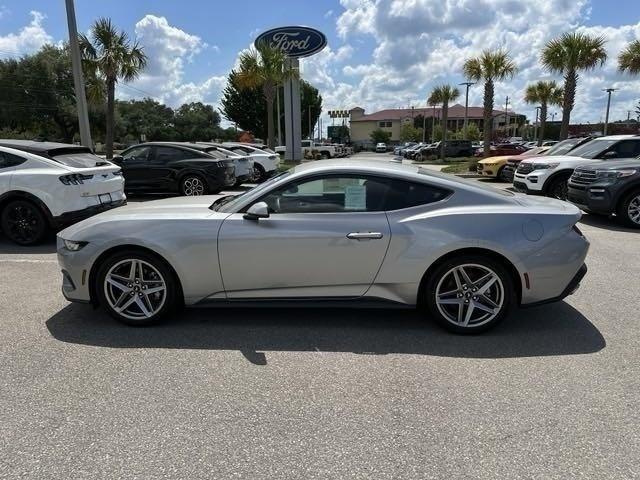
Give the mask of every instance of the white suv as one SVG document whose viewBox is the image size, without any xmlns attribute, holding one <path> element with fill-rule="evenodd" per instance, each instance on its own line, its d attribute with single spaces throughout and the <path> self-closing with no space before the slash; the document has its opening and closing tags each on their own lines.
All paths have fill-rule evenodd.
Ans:
<svg viewBox="0 0 640 480">
<path fill-rule="evenodd" d="M 244 156 L 245 155 L 250 157 L 254 162 L 254 168 L 257 170 L 256 175 L 261 180 L 265 180 L 277 173 L 280 160 L 279 155 L 268 150 L 264 150 L 245 143 L 226 142 L 221 145 L 227 149 Z"/>
<path fill-rule="evenodd" d="M 634 158 L 640 156 L 640 135 L 613 135 L 594 139 L 570 151 L 567 155 L 535 157 L 521 161 L 514 175 L 513 185 L 517 190 L 530 194 L 540 194 L 566 200 L 568 180 L 577 166 L 594 161 L 627 158 Z"/>
<path fill-rule="evenodd" d="M 50 229 L 58 230 L 97 213 L 126 203 L 123 179 L 120 168 L 96 156 L 86 147 L 55 143 L 12 140 L 0 140 L 0 228 L 6 237 L 18 244 L 32 245 L 41 241 Z"/>
</svg>

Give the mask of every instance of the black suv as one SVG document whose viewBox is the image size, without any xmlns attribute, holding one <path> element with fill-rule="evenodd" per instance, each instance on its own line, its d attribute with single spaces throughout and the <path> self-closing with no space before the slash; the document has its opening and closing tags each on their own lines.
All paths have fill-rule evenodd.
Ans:
<svg viewBox="0 0 640 480">
<path fill-rule="evenodd" d="M 447 140 L 445 146 L 445 157 L 454 157 L 473 156 L 474 149 L 470 140 Z M 440 141 L 422 150 L 420 153 L 422 157 L 435 156 L 440 155 L 442 142 Z"/>
<path fill-rule="evenodd" d="M 236 180 L 233 161 L 229 159 L 222 153 L 204 145 L 163 142 L 150 142 L 130 147 L 122 152 L 121 156 L 114 157 L 112 161 L 122 167 L 126 192 L 177 192 L 183 195 L 192 196 L 217 193 L 225 187 L 234 185 Z"/>
<path fill-rule="evenodd" d="M 579 166 L 575 170 L 568 183 L 568 200 L 580 208 L 590 213 L 609 215 L 615 213 L 617 218 L 625 225 L 635 228 L 640 228 L 640 158 L 635 159 L 607 161 L 602 163 Z"/>
</svg>

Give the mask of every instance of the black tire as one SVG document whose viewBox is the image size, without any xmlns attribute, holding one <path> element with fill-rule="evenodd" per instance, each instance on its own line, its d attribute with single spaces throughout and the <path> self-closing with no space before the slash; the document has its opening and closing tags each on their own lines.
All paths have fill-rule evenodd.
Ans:
<svg viewBox="0 0 640 480">
<path fill-rule="evenodd" d="M 94 288 L 99 304 L 110 316 L 123 323 L 133 326 L 146 326 L 158 323 L 176 310 L 182 304 L 179 282 L 174 273 L 164 260 L 151 254 L 133 249 L 119 252 L 105 259 L 99 267 L 96 275 Z M 110 285 L 105 280 L 107 275 L 112 268 L 122 262 L 130 261 L 132 260 L 141 261 L 151 266 L 158 272 L 166 287 L 164 293 L 164 299 L 159 309 L 150 316 L 142 316 L 138 318 L 131 318 L 131 314 L 135 314 L 137 309 L 142 314 L 142 309 L 134 305 L 129 309 L 124 309 L 123 313 L 116 310 L 107 297 L 107 289 L 111 289 L 109 295 L 121 293 L 126 301 L 130 300 L 126 292 Z M 154 278 L 147 269 L 145 281 L 153 281 Z M 136 292 L 128 292 L 131 297 L 138 295 L 142 296 L 140 290 Z M 127 268 L 125 263 L 122 268 Z M 132 281 L 129 285 L 135 285 Z M 152 286 L 157 284 L 149 284 Z"/>
<path fill-rule="evenodd" d="M 186 196 L 198 196 L 205 195 L 209 193 L 206 181 L 200 176 L 195 174 L 186 174 L 180 181 L 180 191 L 181 195 Z"/>
<path fill-rule="evenodd" d="M 640 207 L 640 190 L 634 190 L 625 196 L 621 202 L 620 201 L 616 213 L 616 218 L 625 226 L 638 229 L 640 228 L 640 218 L 635 216 L 636 220 L 632 217 L 631 210 L 638 211 L 636 207 Z"/>
<path fill-rule="evenodd" d="M 429 275 L 421 292 L 421 304 L 426 306 L 428 313 L 442 327 L 454 333 L 461 334 L 477 334 L 493 328 L 508 316 L 515 306 L 517 297 L 513 279 L 503 264 L 493 258 L 477 254 L 467 254 L 450 258 L 439 264 Z M 476 281 L 481 278 L 486 269 L 496 275 L 498 279 L 489 288 L 486 298 L 496 300 L 495 304 L 500 307 L 492 315 L 474 307 L 478 303 L 486 307 L 490 304 L 484 298 L 477 302 L 473 288 L 482 288 L 482 283 L 464 288 L 467 282 L 463 282 L 459 289 L 453 282 L 451 270 L 465 265 L 465 270 L 471 280 Z M 453 291 L 451 301 L 467 302 L 459 305 L 443 305 L 439 308 L 437 299 L 439 286 L 448 292 Z M 462 320 L 467 315 L 472 304 L 470 323 L 465 326 L 461 323 L 455 322 L 452 316 L 459 315 L 459 309 L 462 308 Z M 482 320 L 482 315 L 488 316 Z M 463 297 L 458 299 L 459 294 Z"/>
<path fill-rule="evenodd" d="M 26 246 L 36 245 L 43 240 L 48 230 L 48 224 L 45 216 L 40 208 L 33 203 L 27 200 L 15 200 L 9 202 L 3 209 L 0 215 L 0 226 L 6 237 L 15 243 Z"/>
<path fill-rule="evenodd" d="M 259 183 L 265 181 L 267 178 L 267 176 L 263 166 L 259 164 L 255 163 L 257 164 L 254 164 L 254 168 L 258 171 L 258 177 L 256 181 Z"/>
<path fill-rule="evenodd" d="M 331 159 L 329 158 L 331 158 L 329 154 L 326 152 L 321 152 L 320 156 L 321 160 Z"/>
<path fill-rule="evenodd" d="M 502 166 L 498 171 L 496 177 L 497 180 L 500 181 L 506 182 L 507 180 L 504 176 L 504 174 L 505 166 Z"/>
<path fill-rule="evenodd" d="M 569 175 L 559 175 L 551 180 L 550 184 L 546 190 L 546 196 L 566 201 L 567 199 L 568 185 Z"/>
</svg>

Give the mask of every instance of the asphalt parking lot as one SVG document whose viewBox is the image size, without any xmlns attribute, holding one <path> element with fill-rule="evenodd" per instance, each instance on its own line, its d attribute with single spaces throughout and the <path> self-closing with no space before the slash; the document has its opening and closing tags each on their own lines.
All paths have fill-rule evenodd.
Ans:
<svg viewBox="0 0 640 480">
<path fill-rule="evenodd" d="M 30 249 L 11 245 L 0 237 L 0 478 L 336 478 L 412 479 L 441 478 L 622 478 L 640 477 L 640 331 L 639 232 L 621 228 L 611 220 L 585 215 L 579 225 L 590 241 L 589 272 L 578 291 L 564 302 L 517 312 L 510 320 L 482 336 L 464 337 L 449 335 L 415 312 L 370 310 L 250 309 L 188 310 L 158 328 L 132 328 L 121 325 L 89 306 L 68 304 L 59 292 L 60 280 L 53 242 Z"/>
</svg>

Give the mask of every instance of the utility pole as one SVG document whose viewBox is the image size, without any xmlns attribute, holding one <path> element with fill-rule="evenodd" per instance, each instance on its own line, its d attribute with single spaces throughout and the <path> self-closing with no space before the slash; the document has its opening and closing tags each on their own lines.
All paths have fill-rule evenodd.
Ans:
<svg viewBox="0 0 640 480">
<path fill-rule="evenodd" d="M 432 125 L 432 136 L 431 143 L 435 143 L 435 111 L 436 107 L 437 106 L 433 105 Z"/>
<path fill-rule="evenodd" d="M 510 97 L 506 96 L 505 105 L 505 131 L 507 135 L 508 138 L 509 136 L 509 129 L 510 131 L 509 125 L 508 108 L 509 102 L 509 98 Z"/>
<path fill-rule="evenodd" d="M 423 113 L 423 130 L 422 143 L 425 143 L 426 137 L 426 108 L 425 111 Z"/>
<path fill-rule="evenodd" d="M 605 121 L 603 130 L 603 134 L 606 136 L 607 135 L 608 127 L 609 115 L 611 96 L 612 92 L 616 90 L 615 88 L 608 88 L 602 90 L 608 93 L 608 95 L 606 111 Z"/>
<path fill-rule="evenodd" d="M 93 145 L 91 137 L 86 96 L 81 61 L 74 4 L 74 0 L 65 0 L 69 35 L 69 39 L 76 100 L 81 141 L 83 145 L 93 150 Z"/>
<path fill-rule="evenodd" d="M 467 140 L 468 118 L 468 105 L 469 89 L 471 85 L 474 85 L 474 82 L 463 82 L 458 85 L 462 86 L 462 85 L 466 86 L 465 102 L 465 106 L 464 121 L 463 127 L 464 135 L 462 139 Z"/>
<path fill-rule="evenodd" d="M 534 140 L 538 140 L 538 129 L 539 115 L 541 108 L 542 107 L 536 107 L 536 118 L 534 126 Z"/>
</svg>

